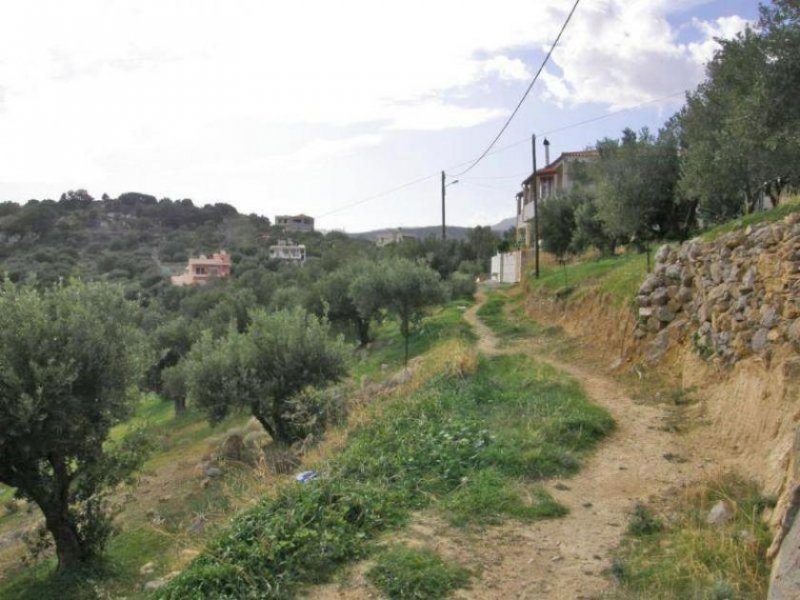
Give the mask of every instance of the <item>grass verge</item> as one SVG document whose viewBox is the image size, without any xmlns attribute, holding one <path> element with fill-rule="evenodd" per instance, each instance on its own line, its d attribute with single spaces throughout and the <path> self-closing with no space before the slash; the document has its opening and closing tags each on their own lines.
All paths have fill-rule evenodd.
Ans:
<svg viewBox="0 0 800 600">
<path fill-rule="evenodd" d="M 399 545 L 387 549 L 378 556 L 375 565 L 367 572 L 367 578 L 391 600 L 435 600 L 447 597 L 453 590 L 466 586 L 470 575 L 469 571 L 459 566 L 446 563 L 431 549 L 413 549 Z"/>
<path fill-rule="evenodd" d="M 528 290 L 533 293 L 561 297 L 574 296 L 593 291 L 608 295 L 615 307 L 631 306 L 637 291 L 646 274 L 646 255 L 632 252 L 617 256 L 583 261 L 561 267 L 556 265 L 541 268 L 539 280 L 530 277 L 527 284 Z"/>
<path fill-rule="evenodd" d="M 463 312 L 473 302 L 466 300 L 458 300 L 451 302 L 440 308 L 434 309 L 413 332 L 409 340 L 409 357 L 413 358 L 427 352 L 438 344 L 450 339 L 475 340 L 475 335 L 463 318 Z M 403 366 L 404 347 L 399 325 L 395 320 L 387 320 L 374 330 L 374 337 L 370 350 L 361 353 L 359 362 L 355 365 L 352 375 L 357 379 L 362 376 L 374 376 L 381 372 L 381 365 L 387 365 L 394 370 Z"/>
<path fill-rule="evenodd" d="M 503 290 L 488 290 L 485 302 L 477 311 L 477 315 L 504 343 L 532 336 L 538 332 L 536 325 L 532 322 L 525 319 L 521 312 L 517 312 L 516 317 L 513 321 L 508 318 L 507 310 L 517 308 L 511 306 L 513 299 Z"/>
<path fill-rule="evenodd" d="M 631 518 L 627 534 L 615 560 L 612 571 L 620 586 L 609 598 L 622 600 L 646 598 L 654 600 L 679 599 L 720 599 L 754 600 L 766 597 L 769 573 L 765 555 L 771 535 L 761 516 L 769 502 L 760 495 L 757 486 L 734 477 L 726 477 L 714 483 L 695 488 L 679 501 L 671 514 L 661 517 L 648 507 L 637 506 Z M 710 510 L 718 501 L 725 501 L 735 508 L 732 519 L 725 524 L 712 525 L 705 522 Z"/>
<path fill-rule="evenodd" d="M 774 222 L 780 220 L 793 213 L 800 211 L 800 196 L 795 196 L 784 201 L 782 205 L 774 209 L 753 213 L 728 222 L 711 229 L 703 233 L 701 237 L 706 241 L 712 241 L 729 232 L 752 225 Z"/>
<path fill-rule="evenodd" d="M 583 455 L 614 426 L 608 414 L 587 402 L 577 383 L 525 356 L 502 356 L 480 362 L 475 373 L 451 371 L 434 377 L 411 394 L 375 407 L 376 416 L 351 433 L 340 455 L 316 467 L 322 477 L 306 485 L 290 484 L 280 489 L 275 497 L 240 515 L 178 578 L 157 596 L 164 599 L 221 598 L 284 598 L 294 596 L 300 586 L 329 580 L 341 565 L 369 554 L 376 536 L 405 522 L 412 510 L 433 506 L 461 506 L 467 523 L 487 519 L 487 508 L 473 519 L 466 517 L 469 506 L 486 505 L 487 484 L 500 481 L 505 504 L 496 514 L 528 519 L 562 515 L 564 509 L 535 491 L 531 501 L 513 481 L 531 482 L 544 477 L 575 472 Z M 482 483 L 482 492 L 469 485 L 471 478 Z M 454 356 L 455 364 L 470 364 Z"/>
</svg>

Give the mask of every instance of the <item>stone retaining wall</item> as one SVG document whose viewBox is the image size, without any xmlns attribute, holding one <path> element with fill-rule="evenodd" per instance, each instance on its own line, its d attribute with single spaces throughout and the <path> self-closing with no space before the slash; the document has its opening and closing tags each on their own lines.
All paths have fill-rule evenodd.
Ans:
<svg viewBox="0 0 800 600">
<path fill-rule="evenodd" d="M 684 243 L 677 249 L 663 245 L 656 253 L 654 271 L 641 286 L 638 297 L 639 317 L 634 334 L 638 339 L 656 337 L 655 346 L 666 345 L 674 332 L 691 335 L 696 349 L 702 356 L 730 364 L 753 354 L 768 358 L 780 345 L 800 349 L 800 213 L 795 213 L 778 222 L 752 226 L 725 234 L 713 241 L 693 240 Z"/>
</svg>

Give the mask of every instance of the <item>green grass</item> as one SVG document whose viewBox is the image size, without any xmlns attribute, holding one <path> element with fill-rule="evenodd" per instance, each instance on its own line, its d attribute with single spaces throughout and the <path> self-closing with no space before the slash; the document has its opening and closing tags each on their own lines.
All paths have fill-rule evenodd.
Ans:
<svg viewBox="0 0 800 600">
<path fill-rule="evenodd" d="M 708 600 L 724 599 L 759 600 L 766 597 L 769 569 L 765 554 L 771 539 L 770 531 L 761 514 L 769 503 L 760 494 L 756 485 L 729 476 L 716 483 L 702 487 L 679 501 L 668 518 L 661 518 L 650 508 L 638 505 L 632 515 L 626 536 L 615 560 L 612 572 L 619 582 L 619 588 L 608 597 L 616 599 L 681 600 L 687 599 Z M 715 526 L 704 521 L 711 507 L 720 500 L 727 500 L 736 506 L 735 516 L 728 524 Z"/>
<path fill-rule="evenodd" d="M 517 313 L 517 318 L 510 320 L 507 314 L 508 307 L 513 302 L 506 292 L 498 290 L 490 290 L 487 294 L 487 298 L 477 312 L 478 317 L 503 341 L 511 341 L 531 336 L 538 332 L 534 323 L 524 318 L 524 315 Z"/>
<path fill-rule="evenodd" d="M 478 523 L 489 518 L 485 495 L 488 483 L 503 481 L 501 492 L 506 507 L 495 513 L 525 519 L 559 516 L 565 511 L 533 486 L 529 495 L 522 486 L 547 476 L 569 474 L 577 469 L 583 456 L 614 426 L 608 414 L 587 402 L 577 383 L 524 356 L 503 356 L 481 361 L 475 375 L 439 375 L 409 396 L 383 405 L 378 416 L 352 432 L 339 456 L 317 467 L 322 478 L 307 485 L 290 484 L 279 491 L 277 496 L 242 514 L 160 597 L 172 599 L 219 597 L 254 598 L 283 598 L 295 595 L 300 586 L 329 580 L 340 566 L 369 554 L 376 535 L 404 524 L 413 510 L 439 505 L 466 508 L 483 504 L 485 510 L 463 520 Z M 471 477 L 482 483 L 481 490 L 467 484 Z"/>
<path fill-rule="evenodd" d="M 543 267 L 540 271 L 540 278 L 537 280 L 532 277 L 528 279 L 528 288 L 531 292 L 562 297 L 580 294 L 595 290 L 611 297 L 613 304 L 617 307 L 631 305 L 636 296 L 637 291 L 646 274 L 646 255 L 633 252 L 618 256 L 585 261 L 568 265 Z"/>
<path fill-rule="evenodd" d="M 436 553 L 429 549 L 414 549 L 403 546 L 394 546 L 382 552 L 377 558 L 376 563 L 367 573 L 368 579 L 391 600 L 435 600 L 448 597 L 453 590 L 466 586 L 470 576 L 469 571 L 459 566 L 447 563 Z"/>
<path fill-rule="evenodd" d="M 245 466 L 227 465 L 225 483 L 214 481 L 209 487 L 202 489 L 193 482 L 191 490 L 167 490 L 168 494 L 181 495 L 180 501 L 160 503 L 152 508 L 165 520 L 161 526 L 152 526 L 147 522 L 125 520 L 118 535 L 111 538 L 101 562 L 69 577 L 54 575 L 56 560 L 48 559 L 5 573 L 6 578 L 0 581 L 0 599 L 33 600 L 52 598 L 67 600 L 103 597 L 103 594 L 132 598 L 143 597 L 140 587 L 144 580 L 138 571 L 145 562 L 154 562 L 156 570 L 148 579 L 153 579 L 169 570 L 167 556 L 175 552 L 175 540 L 186 536 L 185 527 L 198 515 L 216 515 L 230 510 L 232 498 L 244 493 L 245 477 L 237 478 L 237 472 L 246 470 Z M 110 438 L 116 442 L 134 428 L 143 427 L 156 439 L 156 451 L 142 467 L 144 474 L 152 473 L 161 466 L 185 459 L 187 451 L 197 453 L 197 444 L 232 427 L 244 424 L 246 417 L 234 416 L 214 428 L 209 425 L 204 415 L 192 409 L 175 418 L 172 403 L 164 401 L 155 394 L 148 394 L 142 398 L 131 421 L 111 429 Z M 18 513 L 4 518 L 22 519 L 23 515 Z M 3 488 L 4 495 L 13 494 L 12 490 Z M 134 491 L 133 506 L 138 502 Z"/>
<path fill-rule="evenodd" d="M 559 504 L 543 488 L 534 488 L 530 493 L 518 482 L 493 469 L 483 469 L 467 475 L 461 486 L 443 500 L 441 507 L 443 514 L 450 524 L 457 526 L 499 524 L 509 518 L 524 522 L 564 516 L 567 512 L 566 508 Z"/>
<path fill-rule="evenodd" d="M 475 335 L 462 316 L 465 308 L 471 305 L 471 300 L 456 300 L 432 311 L 413 332 L 409 340 L 409 357 L 412 358 L 423 354 L 442 341 L 455 338 L 471 341 L 475 339 Z M 371 349 L 362 355 L 361 359 L 353 368 L 353 376 L 357 379 L 363 375 L 372 376 L 380 373 L 382 364 L 388 364 L 391 370 L 395 370 L 403 366 L 404 354 L 404 343 L 397 320 L 388 319 L 381 324 L 373 328 L 373 340 Z"/>
<path fill-rule="evenodd" d="M 752 225 L 774 222 L 780 220 L 793 213 L 800 211 L 800 196 L 795 196 L 785 201 L 779 208 L 764 211 L 756 212 L 728 222 L 704 232 L 701 236 L 705 241 L 712 241 L 729 232 Z"/>
</svg>

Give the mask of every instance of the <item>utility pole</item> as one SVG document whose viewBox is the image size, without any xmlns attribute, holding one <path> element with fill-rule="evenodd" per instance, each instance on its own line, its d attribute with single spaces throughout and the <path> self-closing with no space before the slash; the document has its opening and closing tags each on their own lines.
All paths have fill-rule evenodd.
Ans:
<svg viewBox="0 0 800 600">
<path fill-rule="evenodd" d="M 443 242 L 446 239 L 446 225 L 445 210 L 446 188 L 446 182 L 445 184 L 446 177 L 444 169 L 441 173 L 441 191 L 442 213 L 442 229 L 441 233 Z"/>
<path fill-rule="evenodd" d="M 539 225 L 538 202 L 538 184 L 536 175 L 537 169 L 536 144 L 536 135 L 532 134 L 532 153 L 533 175 L 533 193 L 534 215 L 534 246 L 535 268 L 535 277 L 537 280 L 540 276 L 539 251 Z"/>
</svg>

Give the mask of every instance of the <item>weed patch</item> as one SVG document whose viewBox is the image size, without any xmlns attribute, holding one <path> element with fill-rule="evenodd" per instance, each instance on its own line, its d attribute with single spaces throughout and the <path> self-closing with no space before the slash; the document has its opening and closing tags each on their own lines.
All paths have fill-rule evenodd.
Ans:
<svg viewBox="0 0 800 600">
<path fill-rule="evenodd" d="M 519 307 L 514 307 L 516 317 L 514 321 L 510 320 L 506 313 L 507 307 L 512 299 L 503 292 L 493 290 L 489 292 L 486 300 L 477 312 L 478 317 L 499 337 L 504 341 L 511 341 L 533 335 L 536 331 L 534 324 L 526 320 L 520 311 L 515 310 Z"/>
<path fill-rule="evenodd" d="M 614 425 L 608 414 L 589 405 L 576 383 L 560 377 L 558 373 L 523 356 L 503 356 L 481 361 L 475 374 L 439 374 L 409 396 L 385 403 L 376 417 L 352 432 L 339 456 L 318 467 L 322 478 L 304 485 L 291 484 L 279 490 L 275 499 L 265 501 L 237 518 L 231 528 L 218 537 L 159 597 L 172 599 L 219 597 L 254 598 L 284 598 L 294 595 L 299 586 L 328 580 L 340 565 L 368 554 L 372 541 L 379 533 L 402 524 L 413 510 L 441 503 L 463 513 L 479 506 L 486 521 L 503 516 L 526 519 L 560 516 L 565 510 L 537 488 L 528 494 L 515 480 L 533 480 L 550 473 L 563 473 L 577 468 L 581 456 Z M 504 503 L 491 509 L 492 494 Z"/>
<path fill-rule="evenodd" d="M 449 303 L 443 307 L 435 310 L 423 320 L 419 328 L 413 332 L 409 340 L 409 357 L 422 355 L 436 345 L 450 339 L 474 340 L 475 336 L 470 327 L 462 318 L 463 312 L 472 302 L 465 300 L 457 300 Z M 364 375 L 372 376 L 381 372 L 381 365 L 386 364 L 393 368 L 402 367 L 404 355 L 403 339 L 400 333 L 399 325 L 393 320 L 387 320 L 374 330 L 374 339 L 370 351 L 361 351 L 360 360 L 354 367 L 353 376 L 357 379 Z"/>
<path fill-rule="evenodd" d="M 612 573 L 621 585 L 610 597 L 617 599 L 641 598 L 664 599 L 715 599 L 719 598 L 758 599 L 766 597 L 769 569 L 764 556 L 770 541 L 770 532 L 760 515 L 769 502 L 760 495 L 756 486 L 733 477 L 727 477 L 718 482 L 693 490 L 678 502 L 669 518 L 661 519 L 649 508 L 639 505 L 632 514 L 627 534 L 612 568 Z M 733 519 L 725 525 L 712 525 L 705 523 L 709 510 L 718 500 L 726 500 L 736 507 Z"/>
<path fill-rule="evenodd" d="M 441 508 L 448 521 L 454 526 L 499 524 L 507 518 L 528 522 L 537 520 L 564 516 L 567 512 L 566 508 L 556 502 L 544 489 L 536 488 L 530 493 L 523 491 L 522 486 L 492 468 L 467 475 L 461 485 L 442 501 Z"/>
<path fill-rule="evenodd" d="M 447 597 L 453 590 L 463 587 L 467 584 L 470 575 L 469 571 L 461 567 L 444 562 L 434 551 L 427 549 L 412 549 L 402 546 L 394 546 L 379 554 L 375 565 L 367 574 L 368 579 L 391 600 L 434 600 Z"/>
</svg>

